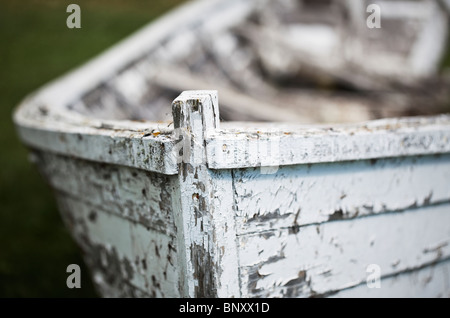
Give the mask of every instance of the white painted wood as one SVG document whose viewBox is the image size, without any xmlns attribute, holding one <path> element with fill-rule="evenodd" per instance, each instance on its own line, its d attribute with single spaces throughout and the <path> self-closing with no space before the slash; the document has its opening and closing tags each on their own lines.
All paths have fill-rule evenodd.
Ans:
<svg viewBox="0 0 450 318">
<path fill-rule="evenodd" d="M 79 198 L 71 198 L 63 194 L 57 194 L 59 207 L 66 225 L 70 228 L 75 239 L 82 249 L 87 263 L 93 272 L 93 280 L 100 293 L 106 297 L 180 297 L 178 286 L 178 262 L 176 250 L 176 239 L 172 236 L 151 230 L 139 223 L 135 223 L 110 213 L 103 207 L 93 206 Z"/>
<path fill-rule="evenodd" d="M 304 225 L 322 223 L 330 220 L 354 218 L 367 215 L 378 214 L 445 202 L 450 202 L 450 154 L 419 157 L 410 157 L 324 164 L 282 166 L 273 174 L 264 176 L 259 168 L 237 170 L 233 172 L 233 183 L 235 194 L 235 208 L 239 234 L 253 233 L 284 228 L 293 228 Z"/>
<path fill-rule="evenodd" d="M 236 236 L 232 206 L 232 181 L 230 171 L 214 172 L 208 169 L 206 165 L 206 150 L 204 146 L 205 139 L 208 134 L 219 126 L 219 118 L 217 92 L 213 91 L 186 91 L 173 102 L 174 128 L 180 130 L 183 141 L 189 147 L 183 148 L 183 159 L 179 166 L 180 203 L 174 207 L 175 223 L 178 230 L 178 241 L 180 261 L 181 292 L 183 296 L 198 297 L 239 297 L 238 267 L 237 263 Z"/>
<path fill-rule="evenodd" d="M 165 113 L 165 99 L 155 87 L 184 86 L 165 77 L 165 84 L 157 83 L 158 64 L 191 67 L 197 63 L 206 64 L 202 78 L 229 77 L 244 88 L 259 92 L 271 87 L 249 69 L 251 57 L 241 57 L 231 72 L 223 75 L 228 53 L 217 54 L 220 60 L 214 68 L 200 60 L 186 61 L 210 44 L 220 52 L 230 31 L 270 2 L 238 0 L 208 0 L 189 4 L 139 32 L 88 64 L 44 87 L 22 103 L 14 116 L 20 137 L 32 150 L 35 161 L 54 190 L 65 222 L 84 251 L 101 294 L 105 296 L 208 297 L 394 295 L 448 295 L 449 286 L 441 284 L 448 269 L 450 234 L 449 221 L 450 115 L 387 119 L 351 124 L 308 125 L 275 123 L 219 123 L 217 93 L 210 91 L 186 91 L 173 102 L 173 122 L 120 120 L 154 112 Z M 404 71 L 406 87 L 416 80 L 415 75 L 427 74 L 440 52 L 435 52 L 432 63 L 420 63 L 425 50 L 440 49 L 428 36 L 435 28 L 445 33 L 445 16 L 431 22 L 410 59 L 389 59 L 366 64 L 370 74 L 374 66 Z M 390 291 L 376 293 L 363 290 L 367 266 L 370 262 L 379 264 Z M 377 76 L 363 79 L 366 74 L 352 82 L 366 88 L 381 82 Z M 353 69 L 343 68 L 344 75 L 334 69 L 324 73 L 341 78 L 348 77 Z M 280 23 L 270 10 L 261 16 L 273 26 Z M 162 99 L 160 108 L 146 109 L 147 99 Z M 282 28 L 288 36 L 304 36 L 294 26 Z M 245 109 L 255 111 L 254 99 L 240 100 Z M 281 40 L 276 30 L 269 30 L 267 39 Z M 281 68 L 289 62 L 282 49 Z M 416 284 L 423 276 L 431 285 Z M 268 42 L 253 43 L 279 49 Z M 226 96 L 229 105 L 237 100 Z M 228 47 L 230 56 L 237 53 Z"/>
<path fill-rule="evenodd" d="M 178 186 L 176 176 L 168 176 L 122 166 L 117 166 L 86 161 L 58 155 L 50 153 L 34 152 L 32 156 L 33 160 L 39 167 L 42 174 L 51 187 L 57 191 L 61 192 L 74 199 L 81 199 L 93 207 L 98 208 L 125 219 L 133 223 L 139 223 L 158 232 L 174 236 L 176 235 L 176 230 L 173 222 L 172 203 L 175 199 L 175 190 Z"/>
<path fill-rule="evenodd" d="M 172 175 L 177 173 L 176 158 L 173 154 L 173 148 L 174 142 L 169 135 L 155 125 L 155 128 L 130 132 L 120 130 L 98 129 L 91 128 L 81 129 L 67 126 L 59 128 L 55 123 L 53 129 L 40 128 L 23 126 L 19 132 L 20 137 L 29 145 L 36 148 L 61 154 L 74 156 L 79 158 L 101 162 L 105 163 L 116 164 L 143 169 L 150 171 Z"/>
<path fill-rule="evenodd" d="M 253 129 L 227 129 L 219 130 L 207 140 L 208 167 L 212 169 L 224 169 L 248 167 L 257 167 L 267 165 L 264 161 L 270 154 L 273 166 L 368 159 L 441 153 L 450 152 L 450 116 L 446 115 L 432 117 L 378 120 L 365 123 L 349 125 L 315 126 L 303 126 L 271 125 Z M 272 148 L 277 152 L 271 154 L 266 150 Z"/>
<path fill-rule="evenodd" d="M 231 129 L 220 130 L 209 136 L 207 141 L 208 167 L 214 169 L 223 169 L 261 166 L 268 153 L 257 153 L 275 146 L 279 151 L 273 159 L 275 165 L 290 165 L 294 164 L 378 158 L 411 155 L 441 153 L 450 151 L 450 115 L 440 116 L 417 119 L 396 119 L 373 121 L 368 123 L 343 126 L 338 125 L 328 126 L 290 126 L 284 125 L 267 127 L 263 123 L 259 129 L 238 128 L 235 123 Z M 61 153 L 66 153 L 90 160 L 120 164 L 146 169 L 167 174 L 176 174 L 176 156 L 173 152 L 174 141 L 167 134 L 170 130 L 158 127 L 129 133 L 118 130 L 112 133 L 109 129 L 73 129 L 66 127 L 52 130 L 22 127 L 19 132 L 22 139 L 32 146 Z M 80 137 L 85 139 L 81 144 Z"/>
<path fill-rule="evenodd" d="M 359 285 L 356 287 L 340 291 L 340 292 L 329 296 L 333 298 L 419 298 L 450 298 L 450 261 L 446 261 L 414 271 L 402 273 L 391 277 L 387 277 L 381 280 L 380 288 L 368 288 L 366 284 Z"/>
<path fill-rule="evenodd" d="M 299 296 L 324 295 L 361 284 L 366 273 L 356 270 L 373 259 L 387 270 L 387 276 L 448 257 L 448 205 L 440 205 L 398 213 L 386 213 L 415 204 L 434 204 L 448 200 L 448 155 L 425 157 L 353 162 L 323 165 L 282 167 L 276 174 L 261 175 L 259 170 L 233 171 L 233 181 L 230 170 L 214 171 L 206 167 L 207 149 L 202 145 L 219 131 L 217 97 L 210 92 L 186 92 L 174 102 L 175 129 L 184 129 L 189 142 L 187 160 L 180 163 L 179 175 L 171 177 L 166 192 L 159 192 L 158 187 L 165 178 L 144 171 L 125 167 L 103 166 L 61 156 L 37 153 L 35 158 L 54 188 L 65 194 L 61 196 L 70 215 L 76 219 L 83 215 L 88 218 L 93 208 L 115 214 L 105 214 L 100 228 L 85 225 L 80 221 L 82 230 L 75 235 L 83 245 L 86 238 L 100 248 L 119 249 L 119 259 L 140 259 L 146 252 L 141 249 L 131 256 L 125 246 L 129 236 L 113 235 L 131 219 L 140 228 L 150 228 L 148 236 L 161 246 L 167 243 L 164 233 L 174 233 L 177 239 L 168 251 L 177 246 L 177 278 L 169 279 L 168 284 L 172 284 L 176 279 L 181 296 Z M 314 225 L 305 225 L 330 220 L 337 208 L 347 212 L 344 204 L 335 206 L 338 196 L 352 206 L 362 206 L 361 214 L 386 212 L 382 215 Z M 156 275 L 151 272 L 126 289 L 127 294 L 153 295 L 156 291 L 141 283 Z M 277 215 L 269 212 L 260 214 L 261 220 L 252 228 L 248 219 L 252 208 L 282 211 Z M 171 203 L 176 230 L 169 231 L 172 218 L 170 212 L 166 217 L 158 211 L 162 202 Z M 99 288 L 104 288 L 103 295 L 116 295 L 117 288 L 98 280 Z M 305 213 L 297 216 L 284 212 L 298 204 Z M 144 222 L 146 215 L 138 216 L 141 209 L 151 211 L 149 222 Z M 169 287 L 165 287 L 156 297 L 172 293 Z M 320 200 L 321 192 L 331 196 L 335 200 Z M 325 215 L 313 212 L 321 209 L 319 204 L 324 204 Z M 239 233 L 248 235 L 236 235 L 235 214 Z M 407 124 L 422 128 L 414 121 Z M 372 207 L 363 207 L 369 201 L 373 203 Z M 290 201 L 282 198 L 284 194 L 291 197 Z M 179 199 L 167 199 L 169 194 Z M 390 251 L 389 243 L 397 247 Z M 311 202 L 309 208 L 303 202 Z M 383 184 L 392 185 L 386 189 Z M 155 226 L 159 221 L 162 227 Z"/>
<path fill-rule="evenodd" d="M 381 269 L 381 276 L 390 275 L 443 260 L 448 259 L 450 255 L 450 205 L 447 204 L 397 213 L 392 213 L 349 220 L 302 227 L 297 233 L 291 233 L 287 228 L 276 232 L 261 232 L 239 237 L 239 250 L 241 289 L 243 297 L 266 296 L 284 296 L 293 297 L 321 295 L 361 284 L 366 281 L 368 275 L 366 271 L 368 264 L 377 264 Z"/>
</svg>

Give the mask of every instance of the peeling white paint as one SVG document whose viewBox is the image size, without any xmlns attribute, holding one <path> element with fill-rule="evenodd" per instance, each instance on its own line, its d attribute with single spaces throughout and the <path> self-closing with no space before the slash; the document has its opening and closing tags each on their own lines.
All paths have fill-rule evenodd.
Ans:
<svg viewBox="0 0 450 318">
<path fill-rule="evenodd" d="M 70 228 L 75 239 L 84 251 L 86 260 L 92 271 L 97 288 L 102 295 L 108 297 L 127 297 L 140 295 L 142 297 L 180 297 L 180 292 L 178 286 L 178 263 L 175 238 L 163 233 L 148 229 L 141 224 L 132 222 L 128 220 L 109 213 L 102 209 L 91 205 L 78 199 L 74 199 L 60 194 L 58 198 L 59 207 L 63 214 L 66 225 Z M 114 258 L 94 254 L 105 253 L 104 250 L 114 254 Z M 91 215 L 95 212 L 95 220 Z M 103 262 L 102 266 L 98 262 Z"/>
<path fill-rule="evenodd" d="M 20 137 L 32 149 L 35 161 L 54 191 L 66 224 L 85 253 L 97 287 L 103 296 L 202 297 L 239 297 L 380 296 L 448 296 L 450 240 L 450 115 L 409 118 L 396 118 L 342 125 L 309 125 L 273 123 L 220 123 L 217 93 L 209 91 L 184 92 L 173 104 L 173 122 L 119 120 L 134 109 L 109 109 L 121 100 L 144 109 L 146 92 L 139 91 L 158 73 L 154 62 L 182 63 L 190 48 L 197 49 L 197 35 L 218 35 L 211 43 L 218 49 L 229 28 L 249 14 L 263 2 L 214 0 L 195 2 L 144 29 L 87 65 L 48 85 L 22 102 L 14 117 Z M 378 264 L 382 271 L 382 288 L 366 291 L 365 286 L 367 264 Z M 181 129 L 189 139 L 189 154 L 182 163 L 176 155 L 178 136 L 175 129 Z M 240 66 L 248 85 L 266 87 L 248 72 L 245 58 Z M 412 57 L 397 68 L 410 70 L 422 53 L 416 50 Z M 266 151 L 276 141 L 277 158 L 269 157 Z M 270 164 L 273 173 L 263 174 L 259 167 Z M 417 65 L 419 74 L 425 72 L 428 65 Z M 209 18 L 199 22 L 199 11 Z M 430 23 L 430 30 L 445 24 Z"/>
<path fill-rule="evenodd" d="M 294 292 L 294 296 L 308 296 L 325 294 L 361 284 L 366 281 L 366 267 L 370 264 L 376 264 L 381 267 L 382 276 L 390 275 L 448 259 L 450 255 L 450 216 L 448 204 L 401 212 L 365 217 L 352 220 L 338 221 L 301 227 L 298 233 L 292 234 L 286 229 L 268 233 L 260 232 L 239 237 L 239 256 L 241 271 L 241 288 L 243 297 L 260 296 L 283 296 L 284 290 L 290 281 L 298 280 L 300 273 L 305 278 L 297 283 L 299 289 Z M 251 276 L 255 270 L 258 274 L 256 278 Z M 393 262 L 397 263 L 396 267 L 391 266 Z"/>
<path fill-rule="evenodd" d="M 381 288 L 369 288 L 364 284 L 345 290 L 329 296 L 336 298 L 398 298 L 449 298 L 450 294 L 449 290 L 450 286 L 450 261 L 446 261 L 435 265 L 414 271 L 403 273 L 382 279 L 381 284 Z"/>
<path fill-rule="evenodd" d="M 310 165 L 282 166 L 274 175 L 261 175 L 259 169 L 243 169 L 234 171 L 234 184 L 236 199 L 236 217 L 238 221 L 238 233 L 242 234 L 325 222 L 334 218 L 352 218 L 370 214 L 375 214 L 406 209 L 413 206 L 421 206 L 450 201 L 450 155 L 440 155 L 438 156 L 410 157 Z"/>
<path fill-rule="evenodd" d="M 185 138 L 190 141 L 191 149 L 188 159 L 180 163 L 179 183 L 180 185 L 179 204 L 174 206 L 175 221 L 178 231 L 178 242 L 181 262 L 180 271 L 182 295 L 200 297 L 239 297 L 237 250 L 235 245 L 236 235 L 232 206 L 232 180 L 230 171 L 213 172 L 206 167 L 206 150 L 204 146 L 205 137 L 212 130 L 218 128 L 219 118 L 217 92 L 213 91 L 189 91 L 180 95 L 173 103 L 174 121 L 174 128 L 182 128 L 186 134 Z"/>
</svg>

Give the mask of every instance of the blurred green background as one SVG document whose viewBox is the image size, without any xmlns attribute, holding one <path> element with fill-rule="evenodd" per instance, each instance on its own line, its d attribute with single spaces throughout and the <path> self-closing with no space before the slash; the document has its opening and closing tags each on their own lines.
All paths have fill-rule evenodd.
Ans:
<svg viewBox="0 0 450 318">
<path fill-rule="evenodd" d="M 0 297 L 96 297 L 86 268 L 84 267 L 80 252 L 73 242 L 61 221 L 50 190 L 27 159 L 27 152 L 17 138 L 11 118 L 13 108 L 28 94 L 40 86 L 86 61 L 163 13 L 180 4 L 183 0 L 85 0 L 81 1 L 45 0 L 0 0 L 0 202 Z M 70 264 L 82 264 L 82 289 L 67 289 L 66 284 L 66 267 Z M 67 29 L 66 24 L 66 6 L 71 3 L 78 3 L 81 8 L 82 29 Z M 450 67 L 450 55 L 448 53 L 442 66 Z"/>
<path fill-rule="evenodd" d="M 50 190 L 33 166 L 28 162 L 26 150 L 17 138 L 11 118 L 13 109 L 25 96 L 47 82 L 85 62 L 160 15 L 181 3 L 181 0 L 84 0 L 80 1 L 46 0 L 0 0 L 0 202 L 0 297 L 96 297 L 88 272 L 83 263 L 81 255 L 61 221 Z M 77 264 L 81 265 L 82 289 L 67 289 L 66 284 L 66 269 L 69 264 Z M 75 3 L 81 6 L 81 29 L 68 29 L 65 24 L 69 14 L 66 9 L 69 3 Z"/>
</svg>

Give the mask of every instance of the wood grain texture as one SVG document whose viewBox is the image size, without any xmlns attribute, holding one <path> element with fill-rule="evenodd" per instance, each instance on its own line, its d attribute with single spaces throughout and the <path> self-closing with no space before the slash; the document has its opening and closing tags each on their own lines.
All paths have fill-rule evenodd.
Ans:
<svg viewBox="0 0 450 318">
<path fill-rule="evenodd" d="M 307 297 L 324 295 L 364 283 L 367 277 L 366 269 L 369 264 L 377 264 L 381 269 L 382 277 L 446 260 L 450 257 L 450 204 L 409 210 L 401 213 L 393 213 L 359 218 L 354 220 L 335 221 L 317 225 L 306 226 L 295 232 L 285 229 L 275 232 L 261 232 L 239 237 L 239 252 L 241 285 L 242 295 L 246 297 Z"/>
<path fill-rule="evenodd" d="M 34 151 L 31 158 L 37 164 L 43 176 L 54 190 L 63 220 L 83 252 L 84 258 L 90 269 L 94 283 L 100 294 L 106 297 L 180 297 L 176 240 L 177 230 L 174 224 L 172 207 L 177 185 L 175 176 L 168 176 L 132 168 L 92 162 L 46 152 Z"/>
<path fill-rule="evenodd" d="M 72 235 L 82 250 L 84 258 L 90 269 L 94 284 L 101 295 L 105 297 L 180 297 L 178 286 L 178 263 L 175 237 L 152 230 L 139 223 L 134 223 L 127 219 L 108 212 L 104 207 L 94 206 L 79 198 L 75 199 L 57 191 L 58 205 L 66 225 L 71 231 Z"/>
<path fill-rule="evenodd" d="M 131 167 L 172 175 L 177 173 L 176 158 L 173 152 L 174 141 L 169 137 L 171 132 L 167 133 L 160 127 L 165 125 L 154 124 L 143 128 L 142 126 L 135 131 L 130 131 L 117 126 L 109 127 L 100 125 L 96 128 L 88 127 L 82 128 L 57 124 L 50 121 L 40 127 L 33 127 L 23 126 L 19 131 L 20 136 L 31 147 L 65 155 L 73 156 L 82 159 Z"/>
<path fill-rule="evenodd" d="M 235 129 L 229 129 L 219 130 L 207 140 L 208 167 L 212 169 L 224 169 L 250 167 L 291 165 L 298 164 L 318 163 L 419 155 L 450 152 L 450 116 L 445 115 L 431 117 L 395 119 L 386 119 L 351 125 L 315 126 L 262 125 L 258 128 L 243 129 L 234 124 Z"/>
<path fill-rule="evenodd" d="M 219 116 L 217 98 L 217 91 L 186 91 L 173 102 L 174 128 L 181 131 L 179 135 L 188 146 L 183 149 L 183 159 L 180 163 L 178 179 L 180 185 L 179 204 L 174 209 L 176 226 L 179 231 L 178 240 L 180 263 L 181 292 L 183 296 L 198 297 L 234 297 L 239 296 L 238 265 L 236 246 L 236 236 L 232 200 L 232 180 L 230 171 L 213 172 L 206 167 L 206 151 L 204 144 L 206 136 L 219 126 Z"/>
<path fill-rule="evenodd" d="M 333 298 L 423 298 L 450 298 L 450 261 L 445 261 L 418 269 L 383 278 L 380 283 L 380 288 L 368 288 L 366 284 L 362 284 L 355 287 L 340 291 L 329 296 Z"/>
<path fill-rule="evenodd" d="M 217 94 L 210 91 L 185 92 L 170 105 L 175 90 L 193 84 L 192 73 L 201 74 L 199 85 L 209 84 L 203 79 L 223 81 L 220 87 L 237 87 L 268 103 L 267 95 L 278 105 L 288 104 L 289 99 L 276 98 L 278 91 L 259 75 L 262 70 L 273 74 L 286 67 L 287 75 L 300 71 L 288 63 L 274 63 L 264 52 L 281 56 L 280 62 L 298 59 L 300 50 L 289 53 L 284 49 L 295 44 L 309 48 L 306 41 L 292 42 L 288 37 L 281 40 L 289 45 L 275 45 L 280 37 L 289 36 L 289 26 L 261 34 L 254 43 L 238 32 L 236 26 L 255 22 L 263 3 L 241 0 L 209 0 L 194 2 L 153 23 L 88 64 L 46 86 L 23 101 L 14 116 L 20 137 L 33 151 L 33 158 L 55 192 L 64 220 L 85 253 L 100 292 L 105 296 L 204 297 L 291 297 L 369 295 L 448 295 L 448 266 L 450 254 L 450 115 L 386 119 L 347 125 L 334 124 L 316 125 L 236 122 L 220 123 Z M 425 74 L 440 52 L 430 34 L 446 25 L 433 19 L 421 36 L 417 49 L 403 62 L 380 63 L 375 50 L 361 55 L 361 67 Z M 381 267 L 386 290 L 364 291 L 367 265 L 372 263 Z M 258 115 L 257 102 L 239 97 L 225 99 L 230 114 L 237 107 L 250 118 Z M 260 17 L 280 26 L 278 18 L 292 14 L 288 1 L 279 3 Z M 357 77 L 352 83 L 367 88 L 390 88 L 390 81 Z M 337 77 L 354 79 L 355 68 L 345 66 L 332 72 Z M 326 97 L 334 106 L 321 111 L 318 117 L 333 122 L 336 99 Z M 158 78 L 158 66 L 173 65 L 175 71 Z M 293 119 L 288 113 L 281 116 L 272 110 L 264 119 Z M 434 57 L 423 64 L 422 54 L 431 47 Z M 320 63 L 312 63 L 313 70 L 320 71 L 327 59 L 322 56 Z M 173 114 L 173 122 L 157 122 L 159 116 Z M 318 15 L 334 21 L 338 15 L 323 15 L 319 4 Z M 311 108 L 319 108 L 307 96 L 304 101 Z M 265 50 L 253 51 L 260 44 Z M 368 64 L 368 54 L 375 54 Z M 285 12 L 276 17 L 277 9 Z"/>
<path fill-rule="evenodd" d="M 174 190 L 174 177 L 159 175 L 144 171 L 127 167 L 110 165 L 87 161 L 49 153 L 35 152 L 33 158 L 38 164 L 43 175 L 55 191 L 61 212 L 66 224 L 85 255 L 85 259 L 91 270 L 94 283 L 101 294 L 107 297 L 178 297 L 178 281 L 176 245 L 175 237 L 176 231 L 173 222 L 171 203 L 171 196 Z"/>
<path fill-rule="evenodd" d="M 450 202 L 450 155 L 444 154 L 420 157 L 401 157 L 397 158 L 321 164 L 286 166 L 281 167 L 273 174 L 262 174 L 259 168 L 233 170 L 233 183 L 235 195 L 237 227 L 239 234 L 262 232 L 285 228 L 295 229 L 306 224 L 316 224 L 338 219 L 349 219 L 367 215 L 383 213 L 444 202 Z"/>
<path fill-rule="evenodd" d="M 42 174 L 51 187 L 57 191 L 62 192 L 75 199 L 80 199 L 109 213 L 114 214 L 128 220 L 133 223 L 139 223 L 158 232 L 174 236 L 176 235 L 176 229 L 174 225 L 172 209 L 172 203 L 175 199 L 174 194 L 176 186 L 176 176 L 168 176 L 122 166 L 118 166 L 92 162 L 54 154 L 47 152 L 41 152 L 35 151 L 32 158 L 38 165 Z"/>
</svg>

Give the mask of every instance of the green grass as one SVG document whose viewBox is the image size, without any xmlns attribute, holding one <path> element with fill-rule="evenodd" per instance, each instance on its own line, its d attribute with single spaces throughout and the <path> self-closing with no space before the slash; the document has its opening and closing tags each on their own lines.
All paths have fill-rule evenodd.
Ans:
<svg viewBox="0 0 450 318">
<path fill-rule="evenodd" d="M 441 69 L 450 69 L 450 31 L 447 38 L 447 44 L 446 53 L 441 62 Z"/>
<path fill-rule="evenodd" d="M 51 192 L 35 169 L 27 160 L 27 152 L 16 136 L 11 117 L 13 109 L 25 96 L 47 82 L 85 62 L 182 1 L 105 0 L 63 1 L 1 0 L 0 5 L 0 198 L 0 297 L 95 297 L 96 295 L 78 249 L 73 242 L 63 224 L 57 211 Z M 82 265 L 82 289 L 67 289 L 66 284 L 66 266 L 73 263 Z M 66 8 L 69 3 L 80 4 L 82 29 L 67 29 L 66 24 Z"/>
</svg>

